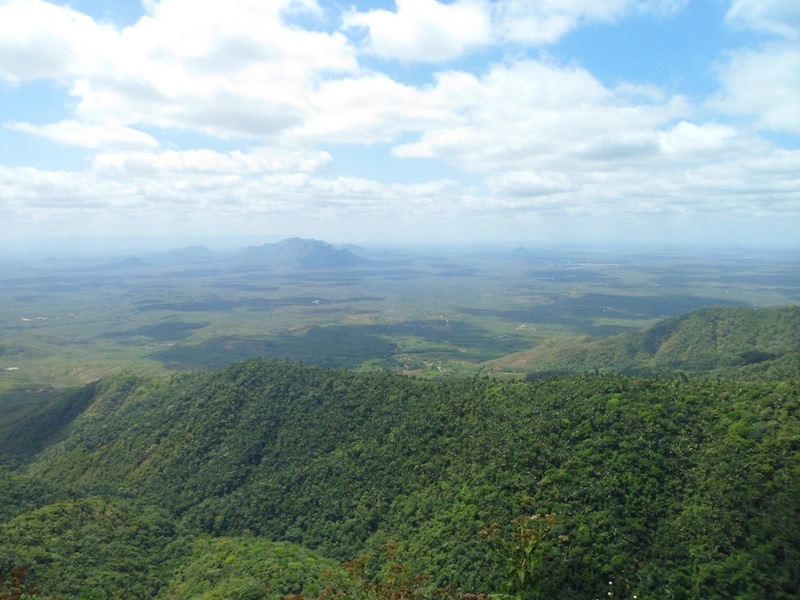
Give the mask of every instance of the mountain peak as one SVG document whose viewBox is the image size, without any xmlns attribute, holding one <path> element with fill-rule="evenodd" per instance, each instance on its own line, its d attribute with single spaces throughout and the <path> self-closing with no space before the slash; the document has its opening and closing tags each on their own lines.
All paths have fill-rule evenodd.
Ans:
<svg viewBox="0 0 800 600">
<path fill-rule="evenodd" d="M 258 262 L 266 265 L 275 266 L 310 268 L 341 268 L 357 266 L 364 260 L 358 257 L 347 249 L 337 249 L 327 242 L 318 240 L 293 237 L 277 243 L 268 244 L 243 248 L 239 253 L 241 257 L 249 262 Z"/>
</svg>

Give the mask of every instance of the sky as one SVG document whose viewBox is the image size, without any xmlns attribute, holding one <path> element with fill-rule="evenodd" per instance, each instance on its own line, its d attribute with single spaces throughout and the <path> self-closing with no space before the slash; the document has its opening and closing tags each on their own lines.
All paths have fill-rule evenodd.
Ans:
<svg viewBox="0 0 800 600">
<path fill-rule="evenodd" d="M 800 248 L 800 3 L 796 0 L 325 0 L 0 0 L 0 247 L 164 235 L 178 243 L 233 235 L 273 241 L 292 235 L 338 243 L 627 244 Z"/>
</svg>

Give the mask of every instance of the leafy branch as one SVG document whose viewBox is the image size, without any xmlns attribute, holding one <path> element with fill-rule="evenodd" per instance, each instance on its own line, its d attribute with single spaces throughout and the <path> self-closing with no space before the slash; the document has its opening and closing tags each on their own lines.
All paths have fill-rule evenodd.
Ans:
<svg viewBox="0 0 800 600">
<path fill-rule="evenodd" d="M 566 543 L 569 539 L 564 535 L 555 535 L 554 530 L 558 520 L 554 513 L 546 514 L 522 515 L 513 519 L 508 527 L 504 528 L 495 523 L 482 531 L 480 536 L 501 545 L 505 552 L 504 594 L 494 597 L 506 600 L 522 600 L 526 598 L 539 598 L 545 563 L 550 550 L 558 543 Z"/>
</svg>

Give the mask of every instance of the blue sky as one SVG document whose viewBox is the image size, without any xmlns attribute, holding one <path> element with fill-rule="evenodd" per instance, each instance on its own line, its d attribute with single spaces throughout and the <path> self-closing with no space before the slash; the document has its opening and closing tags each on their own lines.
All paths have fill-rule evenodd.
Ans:
<svg viewBox="0 0 800 600">
<path fill-rule="evenodd" d="M 325 0 L 143 0 L 74 0 L 70 2 L 0 0 L 0 249 L 47 240 L 171 236 L 178 244 L 240 234 L 270 241 L 294 235 L 354 243 L 655 244 L 800 247 L 800 4 L 795 0 L 395 0 L 332 2 Z"/>
</svg>

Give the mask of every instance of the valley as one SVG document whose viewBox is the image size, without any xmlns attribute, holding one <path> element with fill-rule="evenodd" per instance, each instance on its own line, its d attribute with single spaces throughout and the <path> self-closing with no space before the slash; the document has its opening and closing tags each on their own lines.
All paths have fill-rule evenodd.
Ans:
<svg viewBox="0 0 800 600">
<path fill-rule="evenodd" d="M 121 368 L 152 374 L 221 367 L 237 360 L 258 356 L 287 359 L 325 366 L 387 370 L 431 377 L 448 377 L 479 373 L 523 376 L 545 358 L 556 369 L 550 350 L 648 327 L 661 319 L 711 305 L 744 306 L 780 306 L 800 303 L 800 257 L 778 253 L 615 252 L 523 249 L 471 251 L 453 249 L 372 251 L 361 248 L 335 248 L 322 242 L 294 239 L 221 253 L 197 246 L 159 254 L 110 258 L 62 258 L 4 261 L 0 284 L 0 390 L 59 389 L 92 380 Z"/>
</svg>

